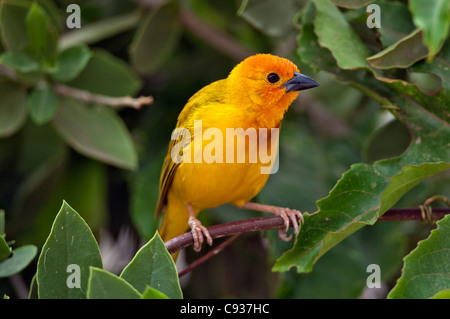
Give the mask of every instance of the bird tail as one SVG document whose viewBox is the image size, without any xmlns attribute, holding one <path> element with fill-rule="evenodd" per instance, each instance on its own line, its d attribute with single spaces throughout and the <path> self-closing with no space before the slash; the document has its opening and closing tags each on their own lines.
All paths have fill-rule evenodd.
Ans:
<svg viewBox="0 0 450 319">
<path fill-rule="evenodd" d="M 159 233 L 163 241 L 165 242 L 180 235 L 184 233 L 189 229 L 188 222 L 189 216 L 188 211 L 185 205 L 175 198 L 170 198 L 172 200 L 168 201 L 166 210 L 164 214 L 163 220 L 159 230 Z M 171 254 L 175 262 L 177 257 L 178 252 Z"/>
</svg>

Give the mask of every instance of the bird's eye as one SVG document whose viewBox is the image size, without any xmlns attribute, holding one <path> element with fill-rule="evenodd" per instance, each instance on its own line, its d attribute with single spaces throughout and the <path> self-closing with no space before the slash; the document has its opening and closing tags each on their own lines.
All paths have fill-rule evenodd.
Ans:
<svg viewBox="0 0 450 319">
<path fill-rule="evenodd" d="M 280 76 L 279 78 L 278 74 L 274 73 L 271 73 L 267 75 L 267 80 L 271 83 L 275 83 L 279 81 L 280 80 Z"/>
</svg>

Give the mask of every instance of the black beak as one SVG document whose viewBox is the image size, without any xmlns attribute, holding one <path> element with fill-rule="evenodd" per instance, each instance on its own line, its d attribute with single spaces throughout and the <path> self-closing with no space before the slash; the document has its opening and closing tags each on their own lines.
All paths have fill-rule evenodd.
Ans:
<svg viewBox="0 0 450 319">
<path fill-rule="evenodd" d="M 298 72 L 294 72 L 294 77 L 289 80 L 286 82 L 281 86 L 282 88 L 286 87 L 286 92 L 288 92 L 304 90 L 312 88 L 319 86 L 319 84 L 311 78 L 305 75 Z"/>
</svg>

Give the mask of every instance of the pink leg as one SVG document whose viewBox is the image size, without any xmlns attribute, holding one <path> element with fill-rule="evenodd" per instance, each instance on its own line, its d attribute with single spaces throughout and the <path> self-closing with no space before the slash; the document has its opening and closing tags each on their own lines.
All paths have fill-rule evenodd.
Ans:
<svg viewBox="0 0 450 319">
<path fill-rule="evenodd" d="M 206 238 L 207 242 L 211 247 L 212 243 L 212 237 L 211 237 L 209 232 L 206 227 L 203 226 L 200 221 L 196 218 L 194 210 L 192 206 L 188 203 L 186 206 L 188 210 L 189 214 L 188 226 L 189 225 L 190 226 L 194 241 L 194 251 L 199 252 L 204 241 L 204 235 Z"/>
<path fill-rule="evenodd" d="M 281 229 L 279 230 L 279 234 L 280 238 L 286 241 L 290 240 L 292 236 L 287 237 L 286 234 L 291 220 L 294 228 L 294 233 L 298 235 L 299 229 L 299 219 L 304 224 L 304 220 L 301 212 L 297 210 L 282 207 L 267 205 L 251 202 L 246 202 L 241 208 L 259 211 L 274 214 L 281 217 L 284 221 L 285 226 L 285 230 Z"/>
</svg>

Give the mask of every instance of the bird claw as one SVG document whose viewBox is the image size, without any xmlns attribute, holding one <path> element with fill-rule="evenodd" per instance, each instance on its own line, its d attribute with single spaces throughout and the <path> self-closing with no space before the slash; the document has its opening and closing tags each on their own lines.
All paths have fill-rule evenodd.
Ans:
<svg viewBox="0 0 450 319">
<path fill-rule="evenodd" d="M 207 243 L 211 246 L 213 241 L 211 236 L 207 228 L 201 224 L 201 223 L 198 219 L 194 217 L 190 217 L 188 223 L 190 227 L 194 242 L 194 251 L 199 252 L 204 241 L 204 237 L 206 237 L 206 239 Z"/>
<path fill-rule="evenodd" d="M 299 225 L 299 221 L 301 221 L 302 225 L 304 223 L 304 219 L 302 213 L 299 211 L 294 209 L 279 207 L 277 207 L 277 211 L 274 213 L 279 216 L 283 219 L 285 227 L 284 231 L 280 228 L 278 233 L 280 238 L 284 241 L 290 241 L 292 237 L 292 235 L 288 236 L 286 236 L 286 234 L 289 228 L 290 222 L 292 222 L 294 228 L 294 232 L 296 236 L 298 234 L 300 229 Z"/>
</svg>

